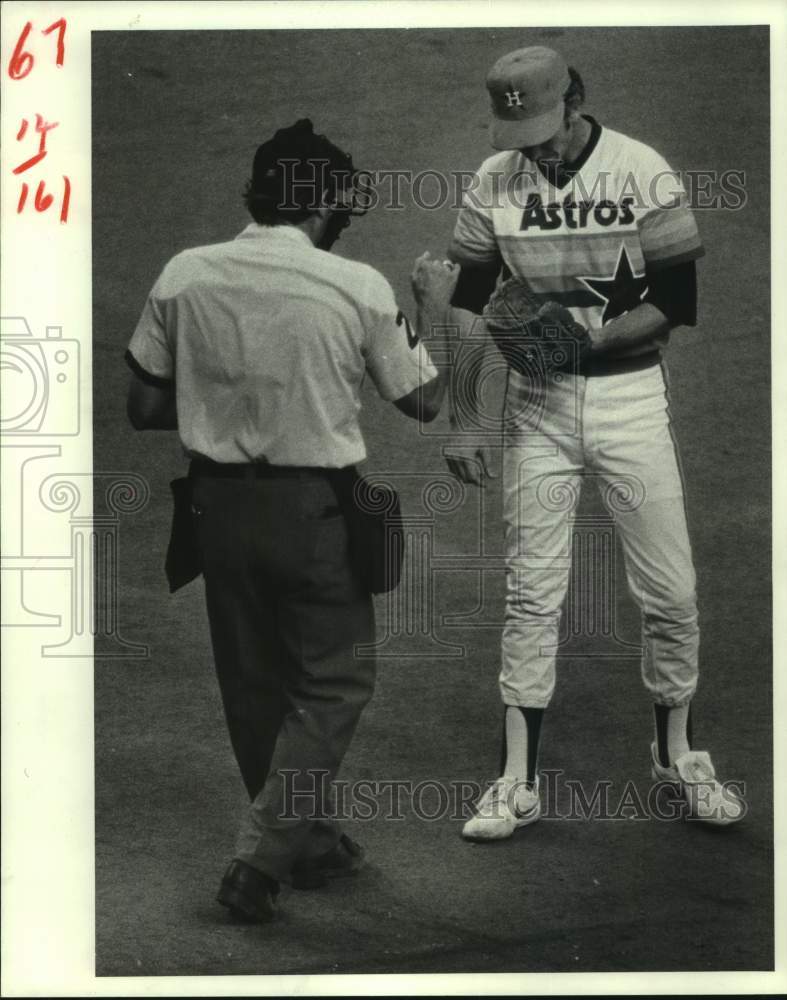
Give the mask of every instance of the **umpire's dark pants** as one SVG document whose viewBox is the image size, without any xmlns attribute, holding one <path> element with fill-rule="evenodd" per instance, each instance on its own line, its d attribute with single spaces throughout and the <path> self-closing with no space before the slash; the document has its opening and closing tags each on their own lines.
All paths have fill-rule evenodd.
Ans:
<svg viewBox="0 0 787 1000">
<path fill-rule="evenodd" d="M 329 851 L 340 839 L 338 824 L 330 819 L 331 801 L 325 790 L 336 774 L 360 716 L 374 689 L 375 660 L 355 657 L 354 645 L 374 641 L 373 601 L 354 576 L 349 562 L 347 529 L 330 482 L 324 475 L 306 470 L 271 469 L 263 476 L 253 467 L 231 469 L 239 478 L 192 467 L 193 501 L 203 565 L 209 619 L 217 673 L 233 748 L 252 802 L 240 834 L 236 856 L 273 877 L 287 880 L 294 862 Z"/>
</svg>

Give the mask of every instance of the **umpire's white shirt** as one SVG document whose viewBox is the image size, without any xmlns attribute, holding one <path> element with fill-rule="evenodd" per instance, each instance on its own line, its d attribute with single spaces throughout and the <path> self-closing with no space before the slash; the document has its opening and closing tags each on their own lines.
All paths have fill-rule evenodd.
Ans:
<svg viewBox="0 0 787 1000">
<path fill-rule="evenodd" d="M 140 377 L 159 385 L 175 382 L 179 432 L 186 454 L 225 463 L 266 462 L 273 464 L 340 468 L 364 460 L 366 452 L 358 421 L 360 385 L 367 370 L 383 399 L 398 400 L 437 374 L 424 347 L 416 343 L 385 278 L 372 267 L 317 249 L 303 232 L 291 226 L 264 227 L 253 223 L 230 242 L 189 249 L 170 260 L 153 288 L 129 345 L 128 362 Z"/>
</svg>

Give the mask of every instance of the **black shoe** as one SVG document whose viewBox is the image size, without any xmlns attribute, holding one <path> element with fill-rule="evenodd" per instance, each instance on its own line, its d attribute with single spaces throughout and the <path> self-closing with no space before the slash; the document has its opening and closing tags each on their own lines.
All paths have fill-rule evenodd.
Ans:
<svg viewBox="0 0 787 1000">
<path fill-rule="evenodd" d="M 329 879 L 353 876 L 363 866 L 364 853 L 363 848 L 343 833 L 336 846 L 329 851 L 317 857 L 302 860 L 293 866 L 291 880 L 293 889 L 307 889 L 318 888 L 326 885 Z"/>
<path fill-rule="evenodd" d="M 222 880 L 217 900 L 222 905 L 228 907 L 233 917 L 248 923 L 262 923 L 272 920 L 276 912 L 275 903 L 279 890 L 279 882 L 245 862 L 235 859 L 230 864 Z"/>
</svg>

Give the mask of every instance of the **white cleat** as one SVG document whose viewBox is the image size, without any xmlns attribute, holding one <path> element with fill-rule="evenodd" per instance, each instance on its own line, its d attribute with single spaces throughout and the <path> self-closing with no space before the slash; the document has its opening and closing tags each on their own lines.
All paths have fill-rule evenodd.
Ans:
<svg viewBox="0 0 787 1000">
<path fill-rule="evenodd" d="M 656 744 L 651 745 L 652 759 L 652 776 L 656 781 L 670 782 L 678 786 L 688 805 L 687 818 L 715 825 L 729 825 L 743 818 L 747 808 L 744 803 L 734 792 L 732 788 L 718 782 L 709 754 L 703 751 L 689 751 L 676 760 L 673 766 L 666 767 L 661 764 L 658 758 Z"/>
<path fill-rule="evenodd" d="M 538 778 L 532 788 L 525 782 L 514 777 L 501 777 L 494 782 L 481 798 L 475 808 L 475 815 L 465 823 L 461 835 L 466 839 L 477 841 L 499 840 L 510 837 L 516 829 L 534 822 L 539 819 L 541 812 Z"/>
</svg>

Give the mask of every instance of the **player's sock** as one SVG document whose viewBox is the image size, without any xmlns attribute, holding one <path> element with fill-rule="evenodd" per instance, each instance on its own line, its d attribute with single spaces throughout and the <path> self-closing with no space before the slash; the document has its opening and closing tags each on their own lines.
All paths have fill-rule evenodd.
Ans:
<svg viewBox="0 0 787 1000">
<path fill-rule="evenodd" d="M 672 707 L 654 704 L 655 732 L 657 744 L 658 756 L 662 766 L 671 767 L 678 758 L 691 749 L 691 703 L 677 707 Z"/>
<path fill-rule="evenodd" d="M 530 784 L 535 783 L 541 724 L 544 710 L 539 708 L 524 708 L 516 706 L 506 706 L 504 719 L 503 748 L 501 767 L 502 774 Z"/>
</svg>

